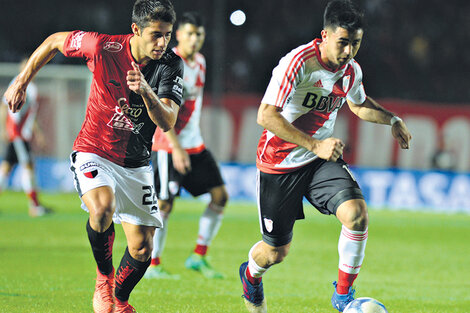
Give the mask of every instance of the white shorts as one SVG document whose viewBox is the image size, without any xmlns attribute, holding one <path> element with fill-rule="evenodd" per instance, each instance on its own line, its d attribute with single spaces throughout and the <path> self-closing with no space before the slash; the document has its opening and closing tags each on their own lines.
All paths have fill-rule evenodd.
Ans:
<svg viewBox="0 0 470 313">
<path fill-rule="evenodd" d="M 74 185 L 79 194 L 80 198 L 88 191 L 102 186 L 108 186 L 113 189 L 116 205 L 113 220 L 116 223 L 126 222 L 135 225 L 140 225 L 162 227 L 162 222 L 157 204 L 157 199 L 153 183 L 153 172 L 151 166 L 145 166 L 137 168 L 127 168 L 116 164 L 93 153 L 77 152 L 71 153 L 71 170 L 74 176 Z M 82 199 L 82 209 L 89 212 Z"/>
</svg>

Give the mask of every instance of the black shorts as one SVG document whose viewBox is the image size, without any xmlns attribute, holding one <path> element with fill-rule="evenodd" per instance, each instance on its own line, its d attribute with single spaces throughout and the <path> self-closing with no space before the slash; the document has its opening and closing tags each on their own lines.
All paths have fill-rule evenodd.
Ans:
<svg viewBox="0 0 470 313">
<path fill-rule="evenodd" d="M 322 159 L 318 159 L 294 172 L 283 174 L 269 174 L 258 171 L 258 202 L 263 241 L 272 246 L 281 246 L 287 244 L 291 241 L 293 233 L 293 227 L 296 220 L 304 218 L 303 205 L 303 196 L 322 214 L 335 214 L 339 205 L 350 199 L 364 199 L 361 190 L 344 161 L 340 159 L 335 162 L 329 162 Z"/>
<path fill-rule="evenodd" d="M 32 162 L 32 158 L 30 145 L 29 142 L 22 140 L 18 140 L 14 142 L 16 143 L 10 142 L 8 145 L 5 157 L 5 161 L 12 165 L 16 164 L 21 160 L 26 163 L 31 162 Z"/>
<path fill-rule="evenodd" d="M 154 170 L 154 183 L 158 199 L 163 200 L 169 200 L 179 196 L 181 187 L 184 187 L 191 195 L 195 197 L 208 192 L 213 188 L 224 185 L 224 183 L 218 165 L 209 150 L 204 150 L 200 153 L 190 155 L 191 171 L 183 176 L 173 168 L 172 154 L 165 151 L 152 152 L 152 162 Z"/>
</svg>

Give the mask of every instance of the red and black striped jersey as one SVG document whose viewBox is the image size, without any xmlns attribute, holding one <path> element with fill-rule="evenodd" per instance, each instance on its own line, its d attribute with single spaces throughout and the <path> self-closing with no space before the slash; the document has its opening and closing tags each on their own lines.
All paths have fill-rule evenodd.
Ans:
<svg viewBox="0 0 470 313">
<path fill-rule="evenodd" d="M 149 117 L 142 97 L 128 89 L 126 77 L 128 71 L 132 69 L 131 62 L 135 62 L 131 52 L 130 40 L 134 34 L 120 35 L 107 35 L 94 32 L 72 31 L 66 39 L 63 49 L 65 57 L 83 57 L 93 75 L 90 93 L 87 105 L 85 120 L 73 146 L 74 151 L 94 153 L 124 167 L 139 167 L 149 164 L 152 141 L 156 126 Z M 160 60 L 153 60 L 140 68 L 147 81 L 159 98 L 168 98 L 181 105 L 182 93 L 183 61 L 169 49 Z M 127 108 L 125 116 L 121 110 L 122 106 Z"/>
</svg>

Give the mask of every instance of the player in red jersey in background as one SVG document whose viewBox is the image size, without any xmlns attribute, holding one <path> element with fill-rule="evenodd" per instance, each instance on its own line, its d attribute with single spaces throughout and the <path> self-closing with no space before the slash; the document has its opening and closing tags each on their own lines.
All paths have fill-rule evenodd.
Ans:
<svg viewBox="0 0 470 313">
<path fill-rule="evenodd" d="M 5 126 L 6 136 L 8 143 L 6 154 L 0 165 L 0 193 L 6 188 L 9 178 L 15 165 L 18 164 L 21 168 L 21 183 L 24 191 L 30 200 L 29 209 L 29 215 L 32 217 L 42 216 L 52 212 L 52 210 L 41 205 L 38 198 L 38 193 L 34 168 L 34 159 L 31 150 L 31 142 L 33 138 L 33 131 L 37 140 L 44 141 L 43 136 L 36 122 L 36 116 L 39 104 L 38 99 L 38 90 L 36 84 L 30 83 L 26 91 L 26 98 L 23 110 L 21 112 L 13 113 L 9 111 L 5 99 L 2 100 L 5 105 L 1 105 L 0 110 L 1 121 L 6 121 Z M 20 71 L 24 68 L 27 58 L 20 63 Z"/>
<path fill-rule="evenodd" d="M 331 301 L 334 308 L 342 312 L 346 305 L 353 300 L 355 291 L 352 287 L 362 265 L 368 233 L 368 217 L 367 208 L 360 189 L 346 163 L 341 157 L 344 145 L 340 139 L 331 137 L 337 112 L 344 103 L 360 118 L 367 121 L 391 126 L 391 131 L 402 149 L 408 149 L 411 136 L 404 122 L 366 95 L 362 83 L 362 72 L 358 63 L 353 59 L 359 49 L 363 34 L 363 16 L 349 0 L 335 0 L 328 3 L 324 15 L 324 28 L 321 32 L 321 38 L 294 49 L 284 57 L 273 71 L 272 77 L 258 111 L 258 123 L 265 128 L 259 143 L 257 153 L 257 184 L 260 221 L 263 240 L 253 245 L 248 255 L 248 262 L 242 263 L 239 272 L 244 291 L 245 304 L 250 312 L 267 312 L 263 289 L 262 276 L 272 265 L 280 263 L 287 256 L 291 242 L 295 220 L 304 218 L 302 202 L 304 196 L 321 214 L 334 214 L 342 225 L 338 246 L 339 258 L 339 274 Z"/>
<path fill-rule="evenodd" d="M 174 126 L 182 96 L 183 61 L 171 51 L 166 51 L 176 18 L 172 4 L 168 1 L 136 0 L 132 14 L 131 35 L 106 35 L 93 32 L 76 31 L 55 33 L 48 37 L 31 56 L 24 69 L 4 94 L 12 112 L 17 112 L 24 105 L 26 88 L 36 73 L 60 51 L 67 57 L 79 57 L 84 59 L 93 76 L 90 94 L 87 106 L 85 120 L 74 144 L 71 156 L 71 169 L 74 175 L 75 186 L 82 200 L 82 208 L 90 212 L 86 228 L 97 266 L 97 277 L 93 302 L 94 312 L 136 312 L 128 302 L 130 293 L 143 276 L 150 263 L 154 228 L 162 226 L 153 185 L 153 174 L 150 164 L 152 138 L 157 126 L 166 131 Z M 113 220 L 122 224 L 127 240 L 127 248 L 115 275 L 112 260 L 112 248 L 115 234 Z"/>
<path fill-rule="evenodd" d="M 183 100 L 174 129 L 164 133 L 158 129 L 155 134 L 153 149 L 153 160 L 155 185 L 164 227 L 157 230 L 154 237 L 154 249 L 152 253 L 152 263 L 145 276 L 149 278 L 178 278 L 178 275 L 172 275 L 162 268 L 160 257 L 163 250 L 167 233 L 167 222 L 173 207 L 174 200 L 179 194 L 182 186 L 194 196 L 198 196 L 205 193 L 210 193 L 211 200 L 200 218 L 198 235 L 194 252 L 186 259 L 185 266 L 189 269 L 195 270 L 210 278 L 223 278 L 222 274 L 213 269 L 207 260 L 206 255 L 209 245 L 217 233 L 222 221 L 223 211 L 228 199 L 228 195 L 217 164 L 212 155 L 206 148 L 201 135 L 200 120 L 206 69 L 205 57 L 199 52 L 203 45 L 205 38 L 205 30 L 200 15 L 195 12 L 185 12 L 181 17 L 176 33 L 178 45 L 172 50 L 184 60 L 184 67 Z"/>
</svg>

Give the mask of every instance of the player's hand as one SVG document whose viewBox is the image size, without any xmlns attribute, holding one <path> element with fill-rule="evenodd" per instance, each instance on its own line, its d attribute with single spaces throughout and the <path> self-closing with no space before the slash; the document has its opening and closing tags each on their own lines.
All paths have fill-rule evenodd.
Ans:
<svg viewBox="0 0 470 313">
<path fill-rule="evenodd" d="M 313 151 L 319 158 L 334 162 L 341 156 L 343 152 L 344 144 L 340 139 L 331 137 L 324 140 L 319 141 L 314 147 Z"/>
<path fill-rule="evenodd" d="M 409 149 L 410 147 L 410 141 L 412 137 L 406 126 L 406 125 L 403 121 L 398 121 L 393 124 L 391 129 L 392 133 L 392 134 L 398 142 L 399 144 L 402 149 Z"/>
<path fill-rule="evenodd" d="M 179 173 L 184 175 L 191 171 L 191 165 L 190 158 L 188 154 L 184 149 L 180 148 L 173 148 L 172 151 L 172 156 L 173 166 Z"/>
<path fill-rule="evenodd" d="M 138 65 L 134 62 L 132 62 L 132 70 L 127 71 L 127 76 L 126 78 L 129 89 L 140 95 L 144 94 L 150 87 L 145 79 L 143 74 L 141 72 Z"/>
<path fill-rule="evenodd" d="M 8 88 L 4 94 L 5 100 L 8 105 L 10 110 L 14 113 L 18 112 L 22 107 L 26 100 L 26 90 L 27 86 L 22 86 L 15 80 Z"/>
</svg>

